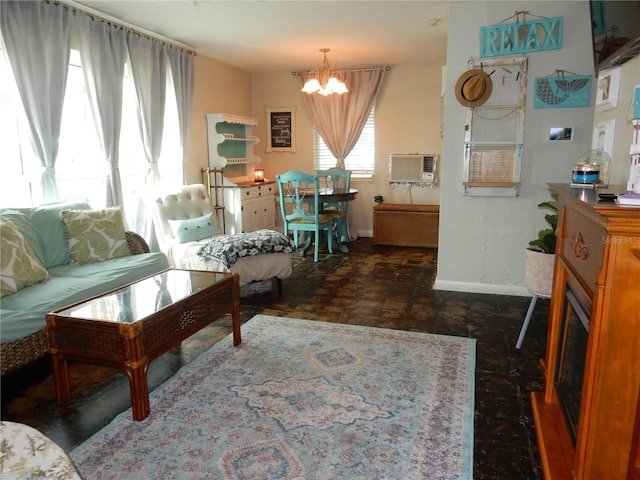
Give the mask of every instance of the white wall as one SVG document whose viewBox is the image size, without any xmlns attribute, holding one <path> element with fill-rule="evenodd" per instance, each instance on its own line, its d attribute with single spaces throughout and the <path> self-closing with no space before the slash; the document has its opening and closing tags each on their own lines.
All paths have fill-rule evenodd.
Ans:
<svg viewBox="0 0 640 480">
<path fill-rule="evenodd" d="M 544 225 L 544 212 L 537 209 L 537 204 L 548 199 L 547 183 L 570 182 L 571 166 L 576 156 L 589 149 L 591 144 L 593 117 L 593 106 L 584 108 L 532 109 L 534 78 L 546 76 L 559 69 L 584 75 L 593 75 L 593 60 L 589 1 L 560 2 L 554 1 L 530 2 L 527 7 L 531 14 L 546 17 L 563 17 L 564 32 L 562 49 L 528 54 L 529 65 L 520 197 L 462 197 L 463 133 L 466 109 L 456 101 L 453 91 L 458 77 L 468 69 L 467 62 L 470 57 L 479 58 L 479 27 L 497 24 L 523 8 L 522 2 L 459 2 L 450 2 L 450 29 L 448 39 L 445 117 L 444 159 L 442 169 L 440 232 L 436 289 L 523 295 L 528 294 L 523 286 L 525 248 Z M 575 126 L 575 141 L 571 143 L 552 144 L 546 141 L 550 126 Z M 595 91 L 595 80 L 592 84 L 592 95 Z"/>
<path fill-rule="evenodd" d="M 440 204 L 440 188 L 427 189 L 414 187 L 410 193 L 407 187 L 390 188 L 388 177 L 388 156 L 392 153 L 442 153 L 442 139 L 440 135 L 440 119 L 441 65 L 397 65 L 387 72 L 376 105 L 376 137 L 375 180 L 364 182 L 352 182 L 358 193 L 356 200 L 351 203 L 349 211 L 352 230 L 362 236 L 372 236 L 374 195 L 382 195 L 387 203 Z M 275 175 L 292 169 L 313 172 L 313 126 L 304 104 L 298 77 L 291 76 L 291 72 L 252 73 L 253 116 L 259 119 L 259 127 L 255 130 L 262 142 L 253 149 L 261 159 L 266 178 L 274 179 Z M 266 152 L 266 107 L 290 107 L 295 105 L 297 114 L 296 130 L 297 152 Z"/>
</svg>

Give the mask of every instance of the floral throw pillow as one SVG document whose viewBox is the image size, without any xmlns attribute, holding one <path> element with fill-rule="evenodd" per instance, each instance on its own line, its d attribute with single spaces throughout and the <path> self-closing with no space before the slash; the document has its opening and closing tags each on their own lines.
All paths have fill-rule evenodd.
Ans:
<svg viewBox="0 0 640 480">
<path fill-rule="evenodd" d="M 60 215 L 64 225 L 67 239 L 67 245 L 69 250 L 70 264 L 80 264 L 96 262 L 119 257 L 131 255 L 126 239 L 123 217 L 121 207 L 115 207 L 102 210 L 62 210 Z"/>
<path fill-rule="evenodd" d="M 0 290 L 0 297 L 10 295 L 24 288 L 49 279 L 50 275 L 39 260 L 28 243 L 26 242 L 24 237 L 12 222 L 7 220 L 4 220 L 0 222 L 0 236 L 1 242 L 0 263 L 1 267 L 0 276 L 1 283 Z"/>
</svg>

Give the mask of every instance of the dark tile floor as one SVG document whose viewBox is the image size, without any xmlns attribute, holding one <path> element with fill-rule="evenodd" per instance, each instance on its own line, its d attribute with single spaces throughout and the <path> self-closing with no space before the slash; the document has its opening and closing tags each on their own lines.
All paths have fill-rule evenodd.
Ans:
<svg viewBox="0 0 640 480">
<path fill-rule="evenodd" d="M 548 305 L 548 301 L 539 301 L 522 349 L 518 351 L 514 346 L 529 303 L 529 298 L 434 291 L 432 287 L 436 272 L 437 250 L 427 249 L 373 246 L 371 239 L 363 238 L 351 243 L 351 254 L 324 255 L 317 264 L 309 257 L 294 256 L 294 275 L 283 282 L 282 295 L 273 292 L 242 298 L 241 317 L 244 322 L 259 313 L 300 318 L 477 338 L 476 372 L 474 479 L 526 480 L 542 478 L 528 394 L 543 387 L 537 361 L 544 356 Z M 116 370 L 81 364 L 71 365 L 73 401 L 64 407 L 56 404 L 50 362 L 46 359 L 26 370 L 2 379 L 2 419 L 25 423 L 38 429 L 69 451 L 111 421 L 113 417 L 130 406 L 128 385 L 125 375 Z M 149 385 L 152 390 L 166 380 L 180 368 L 230 332 L 230 318 L 226 317 L 204 329 L 152 363 L 149 372 Z"/>
</svg>

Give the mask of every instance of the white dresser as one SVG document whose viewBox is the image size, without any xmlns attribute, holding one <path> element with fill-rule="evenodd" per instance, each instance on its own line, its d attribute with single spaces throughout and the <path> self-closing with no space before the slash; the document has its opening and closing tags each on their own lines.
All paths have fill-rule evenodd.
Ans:
<svg viewBox="0 0 640 480">
<path fill-rule="evenodd" d="M 225 209 L 227 234 L 255 231 L 261 229 L 274 229 L 276 220 L 276 203 L 277 183 L 272 181 L 259 182 L 239 182 L 233 186 L 225 185 Z"/>
</svg>

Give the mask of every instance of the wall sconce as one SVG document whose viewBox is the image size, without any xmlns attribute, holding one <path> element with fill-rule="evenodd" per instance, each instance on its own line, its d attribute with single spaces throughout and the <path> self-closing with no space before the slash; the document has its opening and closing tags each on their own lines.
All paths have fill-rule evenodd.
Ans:
<svg viewBox="0 0 640 480">
<path fill-rule="evenodd" d="M 254 181 L 257 182 L 264 182 L 264 169 L 254 169 Z"/>
</svg>

